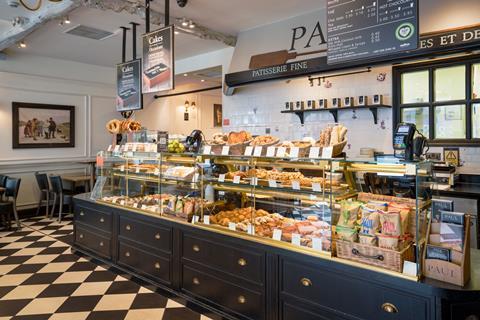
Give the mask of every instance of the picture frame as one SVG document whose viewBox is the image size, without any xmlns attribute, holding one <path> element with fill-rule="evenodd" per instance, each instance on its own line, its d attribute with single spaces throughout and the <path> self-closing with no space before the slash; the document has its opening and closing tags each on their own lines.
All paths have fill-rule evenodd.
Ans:
<svg viewBox="0 0 480 320">
<path fill-rule="evenodd" d="M 71 148 L 75 147 L 75 106 L 14 102 L 12 102 L 12 149 L 19 149 L 44 148 Z"/>
<path fill-rule="evenodd" d="M 223 109 L 222 104 L 214 104 L 213 107 L 213 121 L 214 127 L 222 127 L 223 125 Z"/>
</svg>

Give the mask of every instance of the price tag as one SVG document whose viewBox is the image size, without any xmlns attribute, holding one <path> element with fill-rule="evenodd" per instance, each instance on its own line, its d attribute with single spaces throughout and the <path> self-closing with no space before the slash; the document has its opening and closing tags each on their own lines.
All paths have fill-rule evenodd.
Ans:
<svg viewBox="0 0 480 320">
<path fill-rule="evenodd" d="M 271 146 L 272 147 L 268 147 L 267 150 L 266 156 L 269 157 L 274 157 L 275 155 L 275 147 Z"/>
<path fill-rule="evenodd" d="M 112 144 L 111 146 L 110 144 L 109 147 L 107 149 L 108 152 L 111 152 L 113 148 Z"/>
<path fill-rule="evenodd" d="M 255 226 L 250 223 L 248 223 L 247 226 L 247 233 L 251 235 L 255 235 Z"/>
<path fill-rule="evenodd" d="M 292 236 L 291 244 L 292 243 L 294 245 L 300 246 L 301 244 L 301 239 L 300 234 L 293 233 Z"/>
<path fill-rule="evenodd" d="M 312 248 L 317 251 L 323 251 L 322 243 L 322 239 L 320 238 L 312 238 Z"/>
<path fill-rule="evenodd" d="M 416 165 L 412 164 L 406 164 L 406 170 L 405 174 L 408 175 L 416 175 Z"/>
<path fill-rule="evenodd" d="M 147 206 L 146 205 L 142 205 L 141 208 L 142 210 L 146 210 L 147 208 Z"/>
<path fill-rule="evenodd" d="M 252 177 L 250 181 L 250 184 L 253 186 L 257 186 L 258 184 L 258 178 L 256 177 Z"/>
<path fill-rule="evenodd" d="M 292 189 L 297 190 L 301 190 L 300 183 L 299 181 L 292 181 L 292 183 L 291 181 Z"/>
<path fill-rule="evenodd" d="M 258 146 L 254 148 L 254 156 L 256 157 L 260 157 L 262 154 L 262 150 L 264 149 L 260 146 Z"/>
<path fill-rule="evenodd" d="M 239 176 L 234 176 L 233 183 L 237 184 L 241 183 L 240 182 L 241 177 Z"/>
<path fill-rule="evenodd" d="M 157 176 L 161 173 L 160 172 L 158 168 L 155 168 L 154 171 L 154 175 L 158 175 Z"/>
<path fill-rule="evenodd" d="M 133 152 L 126 152 L 125 156 L 128 157 L 133 157 Z"/>
<path fill-rule="evenodd" d="M 119 152 L 120 150 L 120 145 L 116 145 L 114 148 L 114 152 Z"/>
<path fill-rule="evenodd" d="M 124 206 L 125 205 L 125 201 L 123 200 L 121 200 L 120 203 L 121 206 Z"/>
<path fill-rule="evenodd" d="M 207 165 L 210 165 L 211 161 L 210 159 L 205 159 L 205 162 L 203 162 Z"/>
<path fill-rule="evenodd" d="M 219 196 L 224 196 L 225 195 L 225 191 L 218 191 Z"/>
<path fill-rule="evenodd" d="M 210 225 L 210 216 L 208 215 L 204 215 L 203 219 L 203 223 L 207 225 Z"/>
<path fill-rule="evenodd" d="M 282 232 L 283 231 L 279 229 L 275 229 L 274 228 L 273 233 L 272 239 L 274 240 L 281 241 Z"/>
<path fill-rule="evenodd" d="M 228 154 L 229 156 L 229 151 L 230 147 L 228 146 L 223 146 L 222 148 L 221 155 L 227 156 Z"/>
<path fill-rule="evenodd" d="M 312 194 L 310 194 L 309 197 L 310 200 L 316 200 L 317 198 L 317 196 Z"/>
<path fill-rule="evenodd" d="M 224 182 L 225 180 L 225 174 L 220 174 L 218 178 L 218 182 Z"/>
<path fill-rule="evenodd" d="M 311 147 L 309 151 L 309 158 L 319 158 L 320 152 L 320 147 Z"/>
<path fill-rule="evenodd" d="M 232 222 L 229 222 L 228 227 L 230 230 L 235 231 L 236 231 L 236 224 Z"/>
<path fill-rule="evenodd" d="M 322 158 L 332 158 L 333 152 L 333 147 L 324 147 L 322 150 Z"/>
<path fill-rule="evenodd" d="M 193 218 L 192 219 L 191 223 L 194 224 L 198 222 L 199 220 L 199 216 L 195 215 L 191 217 Z"/>
<path fill-rule="evenodd" d="M 312 191 L 317 192 L 322 192 L 322 188 L 320 183 L 312 183 Z"/>
<path fill-rule="evenodd" d="M 132 152 L 136 152 L 137 150 L 137 144 L 132 144 Z"/>
<path fill-rule="evenodd" d="M 285 157 L 286 149 L 285 147 L 279 147 L 277 148 L 277 152 L 276 156 L 278 157 L 282 157 L 281 158 Z"/>
<path fill-rule="evenodd" d="M 272 188 L 277 188 L 277 184 L 276 180 L 269 180 L 268 183 L 269 183 L 269 187 Z"/>
<path fill-rule="evenodd" d="M 135 172 L 137 174 L 141 173 L 140 172 L 140 167 L 136 167 Z"/>
<path fill-rule="evenodd" d="M 123 172 L 125 171 L 125 166 L 123 165 L 120 166 L 120 171 Z"/>
<path fill-rule="evenodd" d="M 253 152 L 253 146 L 247 146 L 244 153 L 245 156 L 251 156 Z"/>
<path fill-rule="evenodd" d="M 121 145 L 120 148 L 120 152 L 122 152 L 126 150 L 126 146 L 125 145 Z"/>
<path fill-rule="evenodd" d="M 291 148 L 290 149 L 290 158 L 298 158 L 299 154 L 299 148 L 297 147 L 293 147 Z"/>
<path fill-rule="evenodd" d="M 403 274 L 405 274 L 411 276 L 416 276 L 417 274 L 417 265 L 413 262 L 408 261 L 404 261 L 403 268 Z"/>
<path fill-rule="evenodd" d="M 203 150 L 203 154 L 210 155 L 211 153 L 211 146 L 209 145 L 205 145 Z"/>
</svg>

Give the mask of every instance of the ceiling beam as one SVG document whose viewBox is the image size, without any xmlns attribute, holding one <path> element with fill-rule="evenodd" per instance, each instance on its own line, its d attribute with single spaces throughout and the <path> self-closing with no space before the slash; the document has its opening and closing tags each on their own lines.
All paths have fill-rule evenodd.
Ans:
<svg viewBox="0 0 480 320">
<path fill-rule="evenodd" d="M 85 6 L 91 8 L 106 10 L 111 10 L 118 13 L 123 11 L 140 16 L 143 19 L 145 19 L 145 9 L 141 1 L 123 0 L 71 0 L 79 6 Z M 229 46 L 235 47 L 236 41 L 236 37 L 231 35 L 225 34 L 197 24 L 194 29 L 184 28 L 181 26 L 175 26 L 178 31 L 187 34 L 206 40 L 212 40 L 219 41 Z M 157 11 L 150 9 L 150 23 L 160 26 L 164 25 L 165 21 L 165 15 Z M 177 18 L 171 16 L 171 19 L 176 20 Z"/>
<path fill-rule="evenodd" d="M 59 3 L 57 2 L 48 2 L 39 9 L 28 16 L 28 18 L 24 24 L 14 26 L 0 36 L 0 51 L 9 48 L 22 40 L 27 36 L 48 22 L 55 19 L 60 19 L 79 6 L 71 0 L 65 0 Z"/>
</svg>

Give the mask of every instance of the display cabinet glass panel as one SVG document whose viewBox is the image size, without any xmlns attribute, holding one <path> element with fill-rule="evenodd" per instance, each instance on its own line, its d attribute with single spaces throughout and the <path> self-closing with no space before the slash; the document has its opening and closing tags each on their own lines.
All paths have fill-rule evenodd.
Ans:
<svg viewBox="0 0 480 320">
<path fill-rule="evenodd" d="M 435 139 L 466 139 L 466 122 L 465 118 L 466 114 L 466 105 L 450 105 L 446 106 L 435 106 Z"/>
<path fill-rule="evenodd" d="M 417 129 L 426 137 L 429 138 L 429 107 L 406 107 L 401 109 L 401 122 L 411 123 L 415 124 Z"/>
<path fill-rule="evenodd" d="M 472 99 L 480 99 L 480 64 L 477 63 L 472 65 L 472 91 Z"/>
<path fill-rule="evenodd" d="M 435 69 L 434 74 L 434 85 L 435 101 L 441 101 L 464 100 L 466 96 L 466 65 L 460 65 L 458 66 L 448 67 Z"/>
<path fill-rule="evenodd" d="M 472 105 L 472 137 L 477 139 L 480 138 L 480 103 L 476 103 Z"/>
<path fill-rule="evenodd" d="M 423 71 L 403 73 L 401 77 L 401 104 L 422 103 L 429 103 L 429 74 L 428 70 Z"/>
</svg>

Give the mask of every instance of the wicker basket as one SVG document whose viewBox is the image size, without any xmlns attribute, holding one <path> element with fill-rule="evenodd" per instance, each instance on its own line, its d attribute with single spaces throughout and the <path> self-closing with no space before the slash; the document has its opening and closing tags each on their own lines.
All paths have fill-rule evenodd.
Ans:
<svg viewBox="0 0 480 320">
<path fill-rule="evenodd" d="M 252 142 L 249 144 L 253 147 L 262 147 L 262 151 L 261 156 L 266 156 L 267 152 L 267 148 L 273 146 L 277 145 L 279 143 L 279 139 L 277 138 L 272 142 L 267 144 L 257 145 L 252 145 Z"/>
<path fill-rule="evenodd" d="M 416 203 L 416 199 L 393 197 L 395 196 L 382 195 L 360 192 L 357 198 L 360 201 L 367 202 L 370 200 L 378 201 L 395 202 L 408 205 L 412 207 L 409 213 L 408 220 L 408 233 L 416 240 Z M 419 223 L 420 221 L 419 232 L 421 239 L 425 237 L 427 232 L 427 226 L 426 211 L 423 209 L 419 216 Z M 418 204 L 422 207 L 424 203 L 422 201 Z"/>
<path fill-rule="evenodd" d="M 205 145 L 210 146 L 211 148 L 211 154 L 214 155 L 221 155 L 222 149 L 226 144 L 210 144 L 206 143 Z"/>
<path fill-rule="evenodd" d="M 404 261 L 414 261 L 414 247 L 409 243 L 403 250 L 399 251 L 391 250 L 373 246 L 341 240 L 336 240 L 336 249 L 337 257 L 370 265 L 402 273 L 403 269 L 403 265 Z"/>
<path fill-rule="evenodd" d="M 298 154 L 298 158 L 301 158 L 308 157 L 310 149 L 310 146 L 306 147 L 298 147 L 299 150 Z M 291 151 L 289 150 L 291 149 L 290 147 L 286 147 L 286 156 L 287 158 Z M 279 143 L 275 146 L 278 147 L 279 147 L 283 144 Z M 292 141 L 292 143 L 297 142 L 305 142 L 303 141 Z"/>
<path fill-rule="evenodd" d="M 244 155 L 245 150 L 247 146 L 251 143 L 252 140 L 250 140 L 245 142 L 236 144 L 231 144 L 227 145 L 231 148 L 229 148 L 229 154 L 232 155 L 237 156 Z"/>
<path fill-rule="evenodd" d="M 344 140 L 344 141 L 339 143 L 332 146 L 332 157 L 336 157 L 340 156 L 348 141 L 349 140 Z M 323 148 L 325 148 L 320 146 L 320 141 L 317 141 L 314 146 L 321 147 L 323 151 Z M 321 153 L 320 154 L 321 156 Z"/>
</svg>

